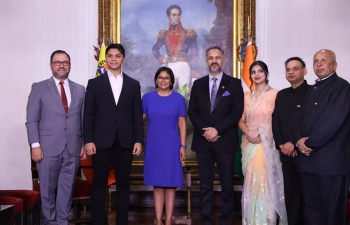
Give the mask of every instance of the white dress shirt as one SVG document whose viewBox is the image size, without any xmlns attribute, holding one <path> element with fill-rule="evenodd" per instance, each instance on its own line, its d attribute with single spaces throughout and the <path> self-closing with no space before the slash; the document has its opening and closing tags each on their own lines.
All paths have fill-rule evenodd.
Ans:
<svg viewBox="0 0 350 225">
<path fill-rule="evenodd" d="M 123 84 L 123 74 L 122 72 L 115 77 L 109 70 L 108 72 L 107 72 L 110 83 L 112 90 L 116 105 L 118 104 L 119 99 L 121 92 Z"/>
<path fill-rule="evenodd" d="M 67 79 L 63 81 L 64 83 L 63 85 L 65 90 L 66 98 L 67 96 L 68 108 L 69 108 L 71 101 L 71 95 L 68 79 Z M 60 81 L 54 77 L 53 78 L 54 80 L 60 96 L 61 98 L 61 87 L 59 83 Z"/>
<path fill-rule="evenodd" d="M 71 101 L 71 95 L 68 79 L 67 79 L 62 82 L 64 82 L 63 87 L 64 85 L 65 93 L 67 98 L 68 108 L 69 108 Z M 61 98 L 61 87 L 59 83 L 60 81 L 53 76 L 53 79 L 56 85 L 60 98 Z M 40 143 L 36 142 L 37 143 L 32 143 L 31 146 L 32 148 L 39 147 L 40 145 Z"/>
<path fill-rule="evenodd" d="M 335 72 L 332 72 L 331 74 L 326 77 L 321 79 L 317 79 L 316 81 L 321 81 L 327 79 L 332 76 Z"/>
<path fill-rule="evenodd" d="M 211 99 L 211 93 L 212 87 L 214 83 L 214 81 L 215 80 L 211 79 L 215 77 L 209 74 L 209 94 Z M 219 87 L 223 74 L 223 72 L 221 72 L 217 77 L 216 75 L 217 81 L 216 80 L 217 89 L 218 91 Z"/>
</svg>

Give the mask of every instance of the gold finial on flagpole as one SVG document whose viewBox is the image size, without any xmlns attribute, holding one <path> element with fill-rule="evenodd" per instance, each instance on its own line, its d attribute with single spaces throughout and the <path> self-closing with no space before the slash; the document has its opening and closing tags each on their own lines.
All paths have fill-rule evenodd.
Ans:
<svg viewBox="0 0 350 225">
<path fill-rule="evenodd" d="M 250 0 L 249 4 L 250 2 L 249 14 L 247 24 L 248 22 L 248 27 L 247 31 L 248 35 L 248 39 L 247 41 L 249 42 L 251 38 L 251 18 L 252 14 L 251 12 L 252 6 L 251 8 L 252 0 Z"/>
</svg>

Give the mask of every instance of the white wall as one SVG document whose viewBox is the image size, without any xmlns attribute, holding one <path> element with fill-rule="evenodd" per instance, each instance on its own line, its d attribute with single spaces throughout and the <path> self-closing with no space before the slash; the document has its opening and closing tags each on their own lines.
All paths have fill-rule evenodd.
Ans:
<svg viewBox="0 0 350 225">
<path fill-rule="evenodd" d="M 349 15 L 350 4 L 350 0 L 336 0 L 332 1 L 326 0 L 280 0 L 276 1 L 266 0 L 256 0 L 257 4 L 257 44 L 259 48 L 259 53 L 257 58 L 267 63 L 270 73 L 270 82 L 271 86 L 281 89 L 290 86 L 285 78 L 284 67 L 285 60 L 290 57 L 297 56 L 301 57 L 306 63 L 308 71 L 306 78 L 309 84 L 314 84 L 316 77 L 313 70 L 312 61 L 314 54 L 319 50 L 324 48 L 329 49 L 334 51 L 337 57 L 338 67 L 337 74 L 350 82 L 350 74 L 347 70 L 347 63 L 349 63 L 350 37 L 350 13 Z"/>
<path fill-rule="evenodd" d="M 88 78 L 93 78 L 97 64 L 94 58 L 93 45 L 97 44 L 97 32 L 98 0 L 83 1 L 79 0 L 12 0 L 10 1 L 1 1 L 0 6 L 0 75 L 2 79 L 0 94 L 0 145 L 0 189 L 31 189 L 30 153 L 25 128 L 26 104 L 32 83 L 46 79 L 52 76 L 49 65 L 49 57 L 52 52 L 59 49 L 64 50 L 71 56 L 72 67 L 69 79 L 86 86 Z"/>
</svg>

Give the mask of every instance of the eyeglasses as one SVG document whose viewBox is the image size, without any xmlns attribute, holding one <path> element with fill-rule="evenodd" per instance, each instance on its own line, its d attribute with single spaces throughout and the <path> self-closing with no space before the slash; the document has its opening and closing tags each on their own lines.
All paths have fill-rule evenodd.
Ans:
<svg viewBox="0 0 350 225">
<path fill-rule="evenodd" d="M 170 79 L 170 77 L 166 77 L 158 76 L 157 79 L 159 81 L 169 81 Z"/>
<path fill-rule="evenodd" d="M 287 73 L 292 71 L 295 72 L 300 70 L 302 68 L 298 67 L 294 67 L 292 68 L 286 68 L 285 70 Z"/>
<path fill-rule="evenodd" d="M 60 66 L 62 64 L 64 66 L 69 66 L 70 64 L 70 62 L 68 61 L 55 61 L 50 63 L 52 63 L 52 64 L 56 66 Z"/>
</svg>

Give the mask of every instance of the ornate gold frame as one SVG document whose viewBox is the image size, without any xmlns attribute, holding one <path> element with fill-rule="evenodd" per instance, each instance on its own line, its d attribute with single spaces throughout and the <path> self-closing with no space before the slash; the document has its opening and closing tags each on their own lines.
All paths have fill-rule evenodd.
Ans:
<svg viewBox="0 0 350 225">
<path fill-rule="evenodd" d="M 236 54 L 236 49 L 241 43 L 242 38 L 247 38 L 249 33 L 254 40 L 255 35 L 256 25 L 256 0 L 233 0 L 233 47 L 232 51 L 233 55 L 233 76 L 237 78 L 241 78 L 242 63 L 237 59 L 239 58 Z M 121 39 L 121 29 L 120 31 L 121 23 L 121 0 L 98 0 L 99 7 L 98 8 L 99 11 L 98 16 L 98 39 L 109 39 L 113 42 L 120 43 Z M 185 165 L 197 165 L 197 162 L 194 160 L 187 160 Z M 133 165 L 143 165 L 143 161 L 141 160 L 139 161 L 134 161 Z M 202 0 L 205 1 L 214 1 L 212 0 Z M 216 1 L 221 1 L 219 0 L 213 0 Z"/>
<path fill-rule="evenodd" d="M 234 45 L 233 53 L 236 52 L 235 48 L 240 44 L 242 38 L 248 36 L 249 32 L 253 38 L 255 37 L 256 19 L 256 0 L 232 0 L 234 4 L 233 5 L 233 27 L 234 25 L 233 34 L 233 47 Z M 120 43 L 121 37 L 120 25 L 121 23 L 121 0 L 98 0 L 99 4 L 98 11 L 99 9 L 98 31 L 98 35 L 99 39 L 106 38 L 104 39 L 109 39 L 113 42 Z M 233 54 L 233 66 L 234 70 L 233 75 L 235 77 L 240 78 L 241 70 L 241 62 L 239 62 L 237 55 Z M 202 0 L 205 1 L 214 1 L 212 0 Z"/>
</svg>

